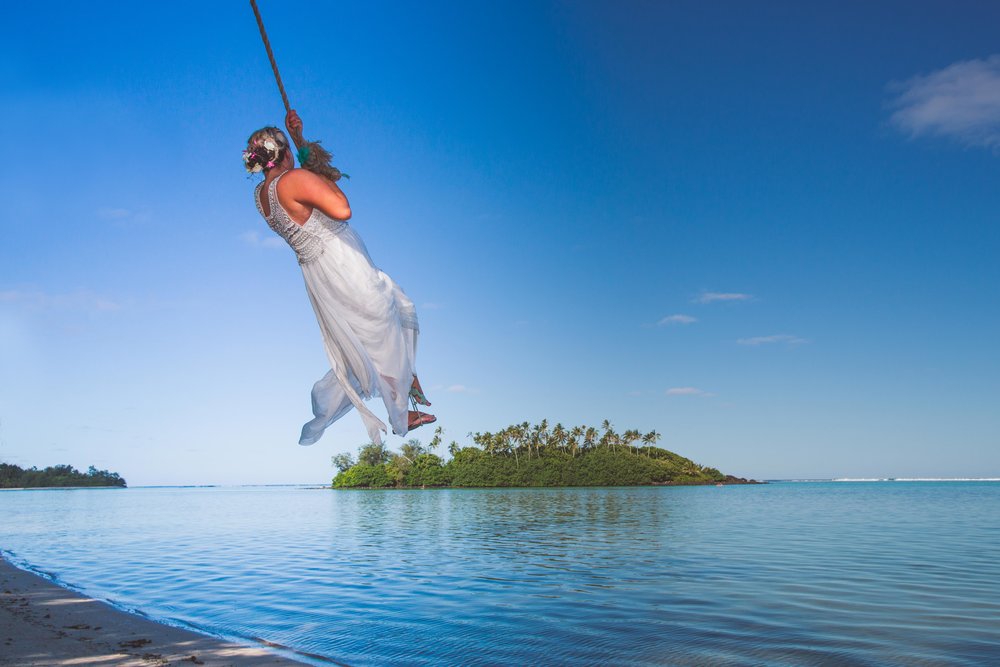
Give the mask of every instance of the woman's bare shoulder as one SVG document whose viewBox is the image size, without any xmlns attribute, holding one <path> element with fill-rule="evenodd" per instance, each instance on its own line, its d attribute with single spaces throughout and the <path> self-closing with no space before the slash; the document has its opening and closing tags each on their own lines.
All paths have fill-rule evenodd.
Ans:
<svg viewBox="0 0 1000 667">
<path fill-rule="evenodd" d="M 318 187 L 322 187 L 326 184 L 321 177 L 314 173 L 304 168 L 293 168 L 282 174 L 278 183 L 278 188 L 286 191 L 297 190 L 310 190 Z"/>
<path fill-rule="evenodd" d="M 287 193 L 295 193 L 309 198 L 327 196 L 331 193 L 343 195 L 337 184 L 321 175 L 304 168 L 294 168 L 282 175 L 278 185 L 279 189 Z"/>
</svg>

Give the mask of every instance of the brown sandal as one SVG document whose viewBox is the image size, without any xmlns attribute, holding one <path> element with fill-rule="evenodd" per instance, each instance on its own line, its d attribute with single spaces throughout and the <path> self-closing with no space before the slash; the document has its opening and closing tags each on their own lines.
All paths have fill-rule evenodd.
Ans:
<svg viewBox="0 0 1000 667">
<path fill-rule="evenodd" d="M 434 415 L 417 411 L 408 411 L 408 430 L 413 430 L 423 425 L 432 423 L 437 420 Z"/>
<path fill-rule="evenodd" d="M 413 375 L 413 381 L 410 388 L 409 395 L 415 403 L 425 406 L 431 406 L 431 403 L 427 399 L 422 390 L 422 388 L 416 375 Z"/>
</svg>

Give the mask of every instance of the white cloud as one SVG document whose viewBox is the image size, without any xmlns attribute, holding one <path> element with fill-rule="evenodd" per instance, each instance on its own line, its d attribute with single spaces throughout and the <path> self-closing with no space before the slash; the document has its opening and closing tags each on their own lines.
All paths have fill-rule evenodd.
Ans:
<svg viewBox="0 0 1000 667">
<path fill-rule="evenodd" d="M 148 210 L 134 210 L 126 208 L 114 207 L 102 207 L 96 211 L 98 217 L 104 220 L 112 222 L 117 226 L 126 227 L 143 224 L 149 222 L 151 215 Z"/>
<path fill-rule="evenodd" d="M 658 325 L 661 326 L 667 326 L 675 324 L 686 325 L 697 322 L 697 318 L 683 314 L 675 314 L 673 315 L 666 316 L 659 320 Z"/>
<path fill-rule="evenodd" d="M 796 336 L 787 334 L 776 334 L 778 335 L 763 336 L 737 339 L 737 343 L 741 345 L 754 346 L 783 343 L 791 345 L 795 344 L 799 344 L 807 342 L 806 340 Z"/>
<path fill-rule="evenodd" d="M 76 310 L 105 312 L 121 310 L 122 305 L 114 300 L 101 296 L 85 290 L 61 294 L 51 294 L 38 290 L 15 290 L 0 291 L 0 302 L 18 303 L 36 310 Z"/>
<path fill-rule="evenodd" d="M 120 220 L 129 217 L 131 213 L 130 209 L 105 207 L 97 210 L 97 212 L 99 217 L 109 220 Z"/>
<path fill-rule="evenodd" d="M 699 296 L 694 299 L 695 302 L 704 304 L 716 302 L 739 301 L 744 301 L 752 299 L 752 295 L 743 293 L 702 292 Z"/>
<path fill-rule="evenodd" d="M 698 388 L 692 387 L 674 387 L 666 390 L 666 395 L 671 396 L 701 396 L 706 397 L 713 396 L 715 395 Z"/>
<path fill-rule="evenodd" d="M 281 248 L 286 246 L 285 241 L 277 236 L 272 236 L 262 237 L 257 230 L 242 233 L 239 238 L 249 245 L 257 247 L 270 248 Z"/>
<path fill-rule="evenodd" d="M 103 311 L 115 311 L 121 309 L 121 305 L 118 303 L 105 298 L 96 297 L 93 302 L 93 306 L 96 310 Z"/>
<path fill-rule="evenodd" d="M 889 105 L 894 109 L 889 121 L 900 130 L 912 137 L 927 136 L 940 136 L 954 139 L 968 146 L 979 146 L 1000 149 L 1000 55 L 994 55 L 984 60 L 972 60 L 956 62 L 942 69 L 904 81 L 890 84 L 888 89 L 895 94 Z"/>
<path fill-rule="evenodd" d="M 464 385 L 460 384 L 453 384 L 455 385 L 448 386 L 445 390 L 451 393 L 463 393 L 472 394 L 479 393 L 477 389 L 470 388 Z"/>
</svg>

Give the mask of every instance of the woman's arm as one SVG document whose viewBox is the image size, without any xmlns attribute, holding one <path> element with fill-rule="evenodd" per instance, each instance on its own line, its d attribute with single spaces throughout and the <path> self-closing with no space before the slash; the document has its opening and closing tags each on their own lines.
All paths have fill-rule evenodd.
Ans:
<svg viewBox="0 0 1000 667">
<path fill-rule="evenodd" d="M 285 123 L 290 136 L 298 150 L 297 156 L 302 167 L 309 170 L 323 178 L 335 183 L 344 175 L 338 169 L 332 165 L 332 156 L 326 149 L 321 146 L 319 141 L 305 141 L 303 134 L 303 123 L 295 110 L 289 110 L 286 115 Z"/>
<path fill-rule="evenodd" d="M 286 115 L 285 124 L 291 138 L 297 148 L 301 147 L 305 142 L 303 134 L 303 123 L 295 110 L 289 110 Z"/>
<path fill-rule="evenodd" d="M 352 213 L 347 197 L 336 183 L 304 169 L 294 169 L 286 173 L 278 182 L 277 193 L 281 203 L 295 222 L 303 225 L 315 207 L 329 217 L 338 220 L 349 220 Z"/>
<path fill-rule="evenodd" d="M 338 220 L 348 220 L 351 216 L 351 209 L 346 196 L 333 179 L 324 176 L 305 169 L 293 169 L 284 175 L 279 182 L 277 189 L 279 199 L 294 221 L 303 225 L 314 208 L 318 208 L 329 217 Z M 286 127 L 295 145 L 300 147 L 306 144 L 303 135 L 303 123 L 295 110 L 290 110 L 286 115 Z"/>
</svg>

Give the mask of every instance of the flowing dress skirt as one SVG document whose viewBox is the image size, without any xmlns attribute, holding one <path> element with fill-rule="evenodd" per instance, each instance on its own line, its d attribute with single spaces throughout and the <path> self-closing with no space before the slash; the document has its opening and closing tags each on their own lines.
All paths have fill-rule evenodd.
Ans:
<svg viewBox="0 0 1000 667">
<path fill-rule="evenodd" d="M 327 427 L 354 407 L 358 409 L 371 440 L 378 443 L 386 425 L 368 409 L 363 400 L 380 396 L 386 406 L 389 424 L 395 434 L 406 435 L 408 428 L 408 396 L 415 369 L 416 342 L 418 327 L 414 304 L 391 278 L 373 264 L 363 242 L 350 225 L 327 219 L 320 221 L 311 219 L 306 225 L 317 221 L 333 233 L 324 236 L 324 251 L 315 259 L 301 266 L 306 288 L 318 321 L 331 370 L 314 385 L 312 392 L 313 419 L 304 425 L 299 444 L 308 445 L 317 441 Z"/>
</svg>

